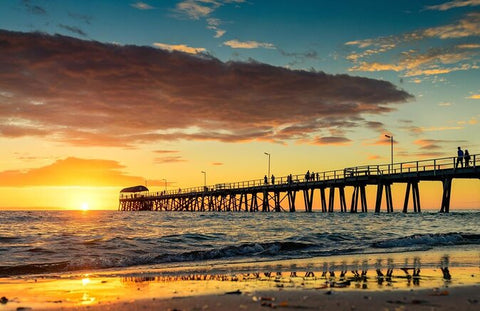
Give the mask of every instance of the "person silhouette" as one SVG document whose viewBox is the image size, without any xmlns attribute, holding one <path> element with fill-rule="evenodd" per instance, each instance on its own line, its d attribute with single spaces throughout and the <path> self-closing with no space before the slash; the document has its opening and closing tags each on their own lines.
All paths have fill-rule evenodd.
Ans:
<svg viewBox="0 0 480 311">
<path fill-rule="evenodd" d="M 455 168 L 458 168 L 459 163 L 463 169 L 463 163 L 464 153 L 461 148 L 462 147 L 458 147 L 457 154 L 457 160 Z"/>
<path fill-rule="evenodd" d="M 469 167 L 470 163 L 470 155 L 468 150 L 466 149 L 465 148 L 464 157 L 465 167 Z"/>
</svg>

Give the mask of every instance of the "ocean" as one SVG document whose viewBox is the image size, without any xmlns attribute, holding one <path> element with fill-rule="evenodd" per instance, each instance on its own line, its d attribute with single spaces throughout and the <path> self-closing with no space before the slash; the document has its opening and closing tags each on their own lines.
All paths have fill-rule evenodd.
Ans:
<svg viewBox="0 0 480 311">
<path fill-rule="evenodd" d="M 131 268 L 138 269 L 157 267 L 179 267 L 197 265 L 265 262 L 283 260 L 339 256 L 355 254 L 377 254 L 400 253 L 418 251 L 459 249 L 480 251 L 480 211 L 470 210 L 441 214 L 437 212 L 423 212 L 419 214 L 387 213 L 376 214 L 372 213 L 278 213 L 150 212 L 85 211 L 0 211 L 0 277 L 24 276 L 48 273 L 72 273 L 85 270 L 94 271 Z"/>
</svg>

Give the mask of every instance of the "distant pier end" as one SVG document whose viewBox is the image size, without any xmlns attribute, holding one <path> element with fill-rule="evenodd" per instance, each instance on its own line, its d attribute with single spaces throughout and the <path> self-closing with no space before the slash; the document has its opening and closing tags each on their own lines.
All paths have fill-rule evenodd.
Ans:
<svg viewBox="0 0 480 311">
<path fill-rule="evenodd" d="M 274 183 L 268 179 L 262 179 L 197 187 L 174 191 L 151 192 L 144 186 L 129 187 L 121 190 L 119 200 L 119 211 L 192 211 L 255 212 L 259 211 L 266 212 L 296 212 L 296 198 L 298 191 L 303 193 L 305 212 L 312 212 L 315 202 L 321 212 L 334 212 L 336 192 L 338 192 L 340 212 L 368 212 L 366 185 L 375 185 L 377 189 L 375 203 L 373 211 L 377 213 L 382 211 L 382 201 L 386 201 L 386 212 L 393 212 L 393 204 L 391 186 L 397 183 L 406 183 L 406 188 L 402 212 L 406 213 L 409 209 L 410 193 L 414 212 L 421 212 L 420 195 L 418 184 L 422 181 L 433 181 L 442 182 L 443 186 L 441 206 L 439 212 L 446 213 L 450 211 L 451 186 L 453 179 L 480 179 L 480 155 L 473 155 L 468 165 L 458 167 L 457 157 L 453 157 L 380 165 L 359 166 L 324 172 L 276 177 Z M 353 187 L 352 196 L 348 206 L 345 191 L 346 187 Z M 319 194 L 315 201 L 315 193 Z M 328 189 L 328 201 L 326 195 Z"/>
</svg>

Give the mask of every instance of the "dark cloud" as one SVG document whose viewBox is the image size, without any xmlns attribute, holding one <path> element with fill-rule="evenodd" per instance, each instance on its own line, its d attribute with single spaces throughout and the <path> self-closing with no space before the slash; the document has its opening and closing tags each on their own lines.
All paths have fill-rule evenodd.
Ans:
<svg viewBox="0 0 480 311">
<path fill-rule="evenodd" d="M 84 37 L 87 37 L 87 35 L 82 29 L 78 28 L 78 27 L 61 24 L 58 24 L 58 28 L 59 27 L 75 34 L 77 34 Z"/>
<path fill-rule="evenodd" d="M 331 136 L 327 137 L 319 137 L 315 139 L 314 143 L 318 145 L 343 145 L 347 144 L 351 142 L 351 140 L 345 137 Z"/>
<path fill-rule="evenodd" d="M 445 150 L 445 146 L 443 145 L 452 145 L 462 144 L 466 142 L 465 140 L 448 140 L 428 139 L 419 139 L 413 142 L 419 146 L 422 151 L 433 153 L 441 153 L 436 151 L 437 150 Z M 446 152 L 442 152 L 443 155 Z"/>
<path fill-rule="evenodd" d="M 32 3 L 32 1 L 28 0 L 23 0 L 22 3 L 26 10 L 31 13 L 37 15 L 46 15 L 47 13 L 47 11 L 42 7 L 38 5 Z"/>
<path fill-rule="evenodd" d="M 384 124 L 382 122 L 374 121 L 367 121 L 366 124 L 367 127 L 372 129 L 379 130 L 384 129 Z"/>
<path fill-rule="evenodd" d="M 138 143 L 149 143 L 160 140 L 184 139 L 232 142 L 258 140 L 279 142 L 295 138 L 301 128 L 309 130 L 306 135 L 313 139 L 321 129 L 334 130 L 346 124 L 350 127 L 364 126 L 362 116 L 368 114 L 372 115 L 390 112 L 399 104 L 411 100 L 412 96 L 389 82 L 346 75 L 331 75 L 323 72 L 292 70 L 256 62 L 223 62 L 208 55 L 191 55 L 181 52 L 160 50 L 152 47 L 124 46 L 82 40 L 58 35 L 54 36 L 40 33 L 21 33 L 0 30 L 0 123 L 16 128 L 15 137 L 45 134 L 48 138 L 77 145 L 133 146 Z M 324 128 L 312 128 L 312 123 Z M 32 134 L 32 127 L 39 131 Z"/>
<path fill-rule="evenodd" d="M 293 60 L 287 65 L 292 66 L 292 67 L 303 63 L 307 60 L 314 60 L 318 59 L 318 54 L 315 50 L 311 50 L 304 52 L 287 52 L 282 49 L 278 48 L 277 49 L 282 56 L 292 58 Z"/>
<path fill-rule="evenodd" d="M 74 19 L 85 23 L 90 25 L 92 20 L 93 20 L 93 17 L 89 15 L 80 14 L 71 12 L 68 12 L 68 16 Z"/>
</svg>

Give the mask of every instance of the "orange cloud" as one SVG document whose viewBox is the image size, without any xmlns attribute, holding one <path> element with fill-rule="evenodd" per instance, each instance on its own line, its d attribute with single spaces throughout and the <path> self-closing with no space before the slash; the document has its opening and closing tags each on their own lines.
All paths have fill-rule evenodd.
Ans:
<svg viewBox="0 0 480 311">
<path fill-rule="evenodd" d="M 121 170 L 125 167 L 115 161 L 96 159 L 83 159 L 72 157 L 57 161 L 47 166 L 25 170 L 12 170 L 0 172 L 0 187 L 50 186 L 118 186 L 142 184 L 146 181 L 142 177 L 125 175 Z M 162 185 L 161 181 L 153 181 L 149 180 L 149 184 L 156 185 Z"/>
<path fill-rule="evenodd" d="M 181 44 L 174 45 L 161 43 L 154 43 L 153 45 L 158 48 L 170 51 L 178 51 L 187 53 L 192 54 L 197 54 L 201 53 L 206 52 L 206 48 L 196 48 Z"/>
</svg>

